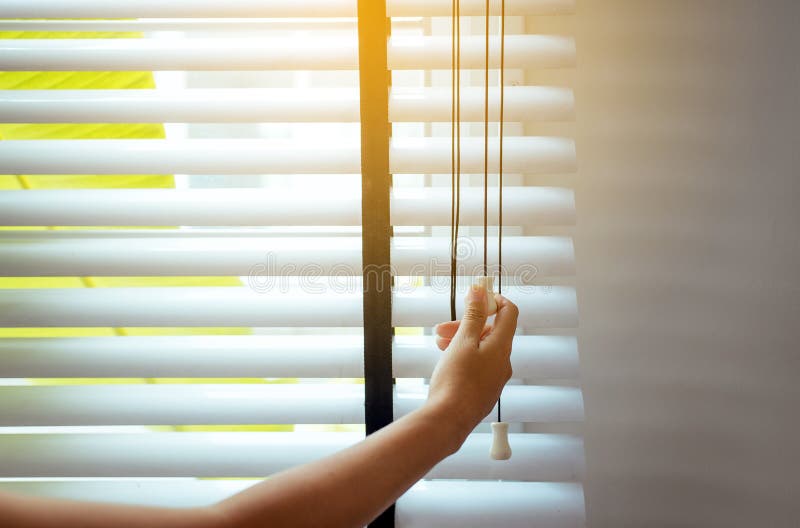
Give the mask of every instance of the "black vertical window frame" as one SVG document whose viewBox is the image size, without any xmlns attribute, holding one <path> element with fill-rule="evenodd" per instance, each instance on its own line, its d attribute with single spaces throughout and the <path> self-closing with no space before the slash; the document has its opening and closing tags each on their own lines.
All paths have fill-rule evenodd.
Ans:
<svg viewBox="0 0 800 528">
<path fill-rule="evenodd" d="M 390 20 L 387 16 L 385 0 L 358 0 L 358 19 L 361 143 L 363 296 L 365 407 L 366 432 L 370 435 L 393 421 L 392 334 L 392 279 L 390 261 L 390 244 L 392 232 L 390 222 L 390 199 L 391 177 L 389 170 L 389 150 L 391 131 L 388 114 L 390 81 L 387 58 L 387 47 L 390 29 Z M 394 504 L 369 525 L 377 528 L 394 527 Z"/>
</svg>

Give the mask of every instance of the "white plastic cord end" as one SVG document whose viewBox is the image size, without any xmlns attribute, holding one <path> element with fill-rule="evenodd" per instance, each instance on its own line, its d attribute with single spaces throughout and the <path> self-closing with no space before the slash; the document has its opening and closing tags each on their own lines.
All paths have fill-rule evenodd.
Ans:
<svg viewBox="0 0 800 528">
<path fill-rule="evenodd" d="M 510 459 L 512 453 L 508 439 L 508 430 L 509 424 L 505 422 L 492 422 L 491 426 L 493 434 L 493 440 L 490 453 L 492 459 L 497 460 L 506 460 Z"/>
<path fill-rule="evenodd" d="M 494 276 L 480 276 L 475 278 L 475 284 L 483 285 L 486 288 L 488 297 L 488 309 L 489 307 L 488 315 L 494 315 L 497 311 L 497 304 L 494 295 L 493 287 L 494 285 Z"/>
</svg>

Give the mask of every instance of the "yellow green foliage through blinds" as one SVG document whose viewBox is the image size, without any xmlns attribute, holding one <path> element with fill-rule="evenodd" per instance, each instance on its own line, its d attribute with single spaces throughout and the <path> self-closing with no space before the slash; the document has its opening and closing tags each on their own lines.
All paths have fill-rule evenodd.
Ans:
<svg viewBox="0 0 800 528">
<path fill-rule="evenodd" d="M 152 72 L 0 72 L 0 90 L 95 89 L 153 89 L 155 85 Z M 0 140 L 71 139 L 159 139 L 165 137 L 163 124 L 4 124 L 0 123 Z M 169 175 L 0 175 L 0 189 L 68 189 L 91 188 L 174 188 L 174 178 Z M 149 286 L 237 286 L 241 284 L 237 277 L 65 277 L 61 278 L 0 278 L 0 288 L 17 288 L 40 287 L 55 288 L 76 287 Z M 212 333 L 248 333 L 247 329 L 183 329 L 167 328 L 151 329 L 123 328 L 119 329 L 67 329 L 53 330 L 60 335 L 110 335 Z M 141 35 L 132 33 L 0 32 L 0 38 L 135 38 Z M 0 329 L 0 335 L 43 335 L 44 329 Z M 57 225 L 48 229 L 60 229 Z"/>
<path fill-rule="evenodd" d="M 152 72 L 0 72 L 0 90 L 151 89 L 155 86 Z M 0 124 L 0 140 L 80 139 L 157 139 L 166 137 L 162 124 Z M 50 288 L 184 286 L 241 286 L 239 277 L 0 277 L 0 288 Z M 130 188 L 174 188 L 174 177 L 169 175 L 22 175 L 0 175 L 0 189 L 25 191 L 31 189 Z M 250 328 L 0 328 L 0 337 L 58 337 L 81 336 L 220 334 L 239 334 L 250 333 Z M 129 33 L 44 33 L 0 32 L 0 38 L 134 38 L 140 35 Z M 196 379 L 79 379 L 62 379 L 32 380 L 38 384 L 167 382 L 165 383 L 218 382 L 223 380 Z M 258 378 L 224 380 L 237 383 L 264 383 L 268 381 Z M 291 429 L 291 426 L 256 426 L 251 429 Z M 31 229 L 66 229 L 58 226 L 28 228 Z M 283 383 L 295 380 L 274 380 Z"/>
</svg>

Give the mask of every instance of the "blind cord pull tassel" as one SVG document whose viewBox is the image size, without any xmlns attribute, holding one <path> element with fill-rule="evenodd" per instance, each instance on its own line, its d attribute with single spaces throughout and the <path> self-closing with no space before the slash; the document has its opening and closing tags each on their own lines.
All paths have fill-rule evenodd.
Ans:
<svg viewBox="0 0 800 528">
<path fill-rule="evenodd" d="M 505 422 L 492 422 L 491 424 L 493 439 L 490 453 L 492 460 L 506 460 L 510 459 L 512 453 L 508 438 L 508 432 L 509 424 Z"/>
</svg>

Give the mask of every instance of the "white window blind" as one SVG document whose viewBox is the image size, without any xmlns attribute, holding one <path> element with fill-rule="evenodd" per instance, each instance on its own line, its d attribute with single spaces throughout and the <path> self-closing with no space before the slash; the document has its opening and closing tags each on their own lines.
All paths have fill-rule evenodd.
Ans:
<svg viewBox="0 0 800 528">
<path fill-rule="evenodd" d="M 330 454 L 363 438 L 365 417 L 362 258 L 361 138 L 357 6 L 355 0 L 281 2 L 265 0 L 3 0 L 0 9 L 0 115 L 0 241 L 0 489 L 71 498 L 179 506 L 208 504 L 253 484 L 253 479 Z M 568 179 L 578 164 L 570 126 L 575 106 L 568 78 L 577 52 L 568 31 L 536 32 L 544 23 L 571 16 L 573 0 L 506 0 L 503 293 L 521 307 L 512 358 L 515 377 L 502 394 L 503 419 L 511 424 L 512 460 L 490 461 L 488 425 L 480 425 L 463 446 L 397 502 L 396 526 L 583 526 L 583 399 L 579 387 L 574 252 L 569 228 L 576 210 Z M 388 42 L 391 198 L 392 340 L 393 411 L 396 418 L 422 405 L 427 381 L 440 354 L 433 341 L 432 326 L 449 318 L 450 129 L 451 1 L 388 0 L 392 32 Z M 483 1 L 462 0 L 462 170 L 460 292 L 479 268 L 483 238 Z M 490 168 L 497 165 L 500 0 L 491 0 Z M 135 71 L 154 81 L 134 87 L 103 85 L 104 77 Z M 488 218 L 497 218 L 496 175 L 492 175 Z M 489 228 L 489 249 L 497 248 L 497 230 Z M 141 131 L 144 124 L 158 125 L 154 135 Z"/>
</svg>

